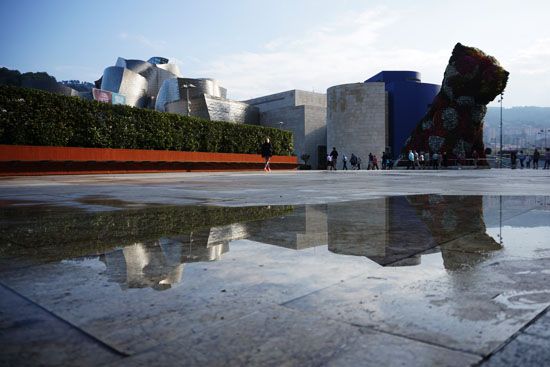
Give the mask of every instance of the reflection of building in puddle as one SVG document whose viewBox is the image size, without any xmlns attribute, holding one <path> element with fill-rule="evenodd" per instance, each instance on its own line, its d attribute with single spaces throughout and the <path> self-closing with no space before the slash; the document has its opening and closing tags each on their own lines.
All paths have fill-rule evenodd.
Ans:
<svg viewBox="0 0 550 367">
<path fill-rule="evenodd" d="M 282 247 L 299 250 L 327 244 L 327 226 L 326 205 L 307 205 L 299 207 L 295 207 L 294 211 L 288 215 L 260 221 L 246 223 L 246 227 L 249 234 L 247 238 L 253 241 L 261 242 Z"/>
<path fill-rule="evenodd" d="M 428 230 L 413 208 L 409 204 L 405 197 L 390 197 L 356 202 L 331 204 L 328 209 L 329 250 L 335 253 L 359 256 L 365 256 L 382 265 L 392 264 L 396 266 L 416 265 L 420 263 L 420 256 L 413 256 L 436 246 Z"/>
<path fill-rule="evenodd" d="M 168 238 L 162 238 L 157 241 L 145 243 L 137 243 L 100 256 L 100 260 L 106 264 L 106 273 L 111 281 L 118 282 L 123 289 L 130 288 L 145 288 L 150 287 L 157 290 L 164 290 L 181 283 L 185 264 L 191 262 L 219 260 L 223 254 L 229 251 L 229 241 L 246 237 L 247 233 L 243 225 L 238 224 L 208 228 L 190 232 L 184 235 Z"/>
<path fill-rule="evenodd" d="M 493 239 L 485 234 L 485 226 L 483 222 L 482 200 L 480 196 L 461 197 L 457 196 L 420 195 L 404 197 L 393 197 L 349 203 L 328 204 L 328 236 L 329 250 L 335 253 L 359 256 L 365 256 L 381 265 L 400 266 L 419 265 L 422 255 L 441 251 L 446 269 L 453 269 L 468 265 L 472 265 L 486 258 L 486 254 L 501 248 Z"/>
</svg>

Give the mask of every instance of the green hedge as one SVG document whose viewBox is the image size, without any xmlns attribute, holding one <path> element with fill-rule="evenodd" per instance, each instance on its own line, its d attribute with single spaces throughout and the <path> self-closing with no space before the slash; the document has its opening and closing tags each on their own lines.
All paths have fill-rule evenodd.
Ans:
<svg viewBox="0 0 550 367">
<path fill-rule="evenodd" d="M 6 86 L 0 86 L 0 144 L 116 148 L 237 153 L 258 154 L 260 146 L 267 136 L 272 140 L 275 155 L 291 155 L 293 151 L 292 132 L 264 127 L 208 120 L 119 105 L 112 105 L 86 100 L 76 97 L 68 97 L 37 90 Z"/>
</svg>

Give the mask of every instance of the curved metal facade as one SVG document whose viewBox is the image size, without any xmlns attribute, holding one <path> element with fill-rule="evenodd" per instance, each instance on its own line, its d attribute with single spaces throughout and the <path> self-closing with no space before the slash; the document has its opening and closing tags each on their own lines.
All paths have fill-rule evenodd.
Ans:
<svg viewBox="0 0 550 367">
<path fill-rule="evenodd" d="M 104 72 L 101 85 L 101 89 L 106 90 L 124 95 L 126 98 L 126 104 L 135 107 L 145 107 L 148 103 L 148 98 L 147 94 L 148 86 L 147 80 L 143 76 L 128 69 L 118 66 L 113 66 L 105 69 Z"/>
<path fill-rule="evenodd" d="M 191 84 L 195 86 L 189 89 L 189 98 L 191 99 L 198 98 L 204 95 L 212 96 L 213 97 L 226 98 L 227 89 L 220 87 L 217 81 L 213 79 L 201 78 L 203 79 L 181 78 L 171 78 L 164 81 L 158 92 L 158 93 L 155 105 L 155 109 L 159 111 L 166 111 L 166 104 L 182 100 L 186 104 L 187 92 L 185 85 Z"/>
<path fill-rule="evenodd" d="M 167 59 L 159 57 L 154 57 L 149 60 L 157 63 L 140 60 L 126 59 L 119 57 L 116 62 L 115 66 L 106 68 L 102 78 L 100 88 L 122 94 L 127 97 L 126 104 L 137 107 L 154 108 L 158 93 L 164 81 L 177 78 L 180 74 L 177 65 L 167 63 Z"/>
<path fill-rule="evenodd" d="M 184 115 L 188 113 L 188 103 L 191 115 L 212 120 L 220 120 L 241 123 L 257 124 L 259 120 L 259 109 L 244 102 L 226 100 L 227 90 L 219 85 L 217 80 L 209 78 L 182 78 L 177 65 L 168 63 L 168 59 L 156 56 L 146 61 L 141 60 L 118 58 L 115 66 L 106 68 L 101 81 L 101 89 L 121 94 L 126 97 L 126 104 L 137 107 L 152 108 L 162 112 L 170 112 Z M 193 84 L 193 88 L 186 89 L 189 84 Z"/>
</svg>

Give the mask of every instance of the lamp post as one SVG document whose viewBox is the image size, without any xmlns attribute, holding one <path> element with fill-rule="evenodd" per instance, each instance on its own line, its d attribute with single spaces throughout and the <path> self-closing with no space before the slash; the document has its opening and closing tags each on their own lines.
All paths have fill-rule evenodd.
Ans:
<svg viewBox="0 0 550 367">
<path fill-rule="evenodd" d="M 187 112 L 187 116 L 191 116 L 190 115 L 191 110 L 190 105 L 189 88 L 195 88 L 196 86 L 190 83 L 186 83 L 181 86 L 186 89 L 186 96 Z"/>
<path fill-rule="evenodd" d="M 503 128 L 502 111 L 503 93 L 500 94 L 500 98 L 498 101 L 500 104 L 500 159 L 499 168 L 502 168 L 503 154 Z"/>
</svg>

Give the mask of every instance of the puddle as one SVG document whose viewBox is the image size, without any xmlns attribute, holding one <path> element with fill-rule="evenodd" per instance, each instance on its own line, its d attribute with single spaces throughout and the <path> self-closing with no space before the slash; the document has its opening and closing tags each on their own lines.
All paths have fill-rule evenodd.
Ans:
<svg viewBox="0 0 550 367">
<path fill-rule="evenodd" d="M 548 255 L 550 250 L 550 197 L 519 197 L 412 195 L 319 205 L 240 207 L 142 205 L 103 197 L 83 197 L 80 203 L 112 207 L 117 209 L 91 212 L 76 208 L 41 205 L 20 205 L 16 202 L 5 203 L 0 209 L 1 239 L 0 258 L 37 263 L 53 262 L 76 258 L 95 257 L 105 265 L 107 277 L 130 288 L 151 287 L 164 290 L 181 281 L 185 263 L 218 261 L 231 252 L 231 242 L 242 239 L 298 251 L 325 246 L 329 253 L 366 258 L 383 267 L 407 267 L 419 265 L 427 254 L 440 254 L 443 268 L 452 271 L 472 268 L 501 253 L 518 258 L 540 258 Z"/>
<path fill-rule="evenodd" d="M 89 211 L 84 208 L 37 205 L 10 202 L 0 207 L 0 282 L 100 339 L 108 340 L 121 350 L 133 354 L 171 340 L 184 341 L 191 335 L 199 335 L 204 340 L 221 340 L 218 333 L 237 334 L 244 316 L 262 315 L 265 307 L 274 305 L 295 317 L 311 315 L 425 342 L 479 354 L 488 354 L 550 305 L 550 197 L 532 197 L 413 195 L 319 205 L 239 207 L 147 205 L 139 206 L 106 198 L 85 198 L 87 205 L 103 207 L 103 211 Z"/>
</svg>

